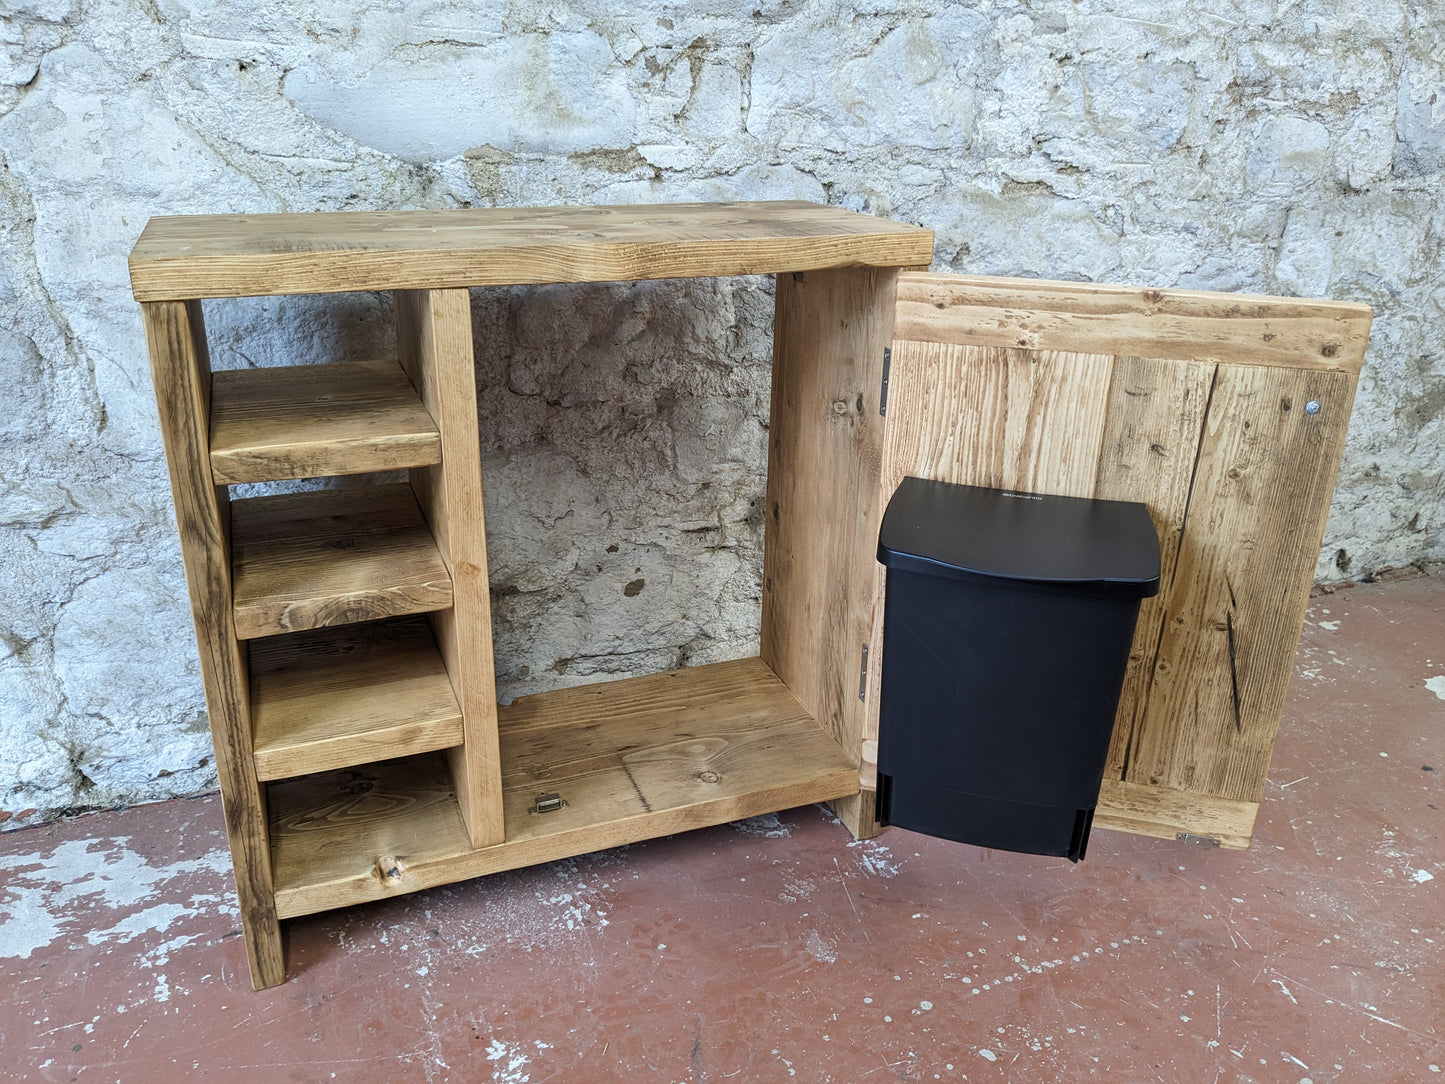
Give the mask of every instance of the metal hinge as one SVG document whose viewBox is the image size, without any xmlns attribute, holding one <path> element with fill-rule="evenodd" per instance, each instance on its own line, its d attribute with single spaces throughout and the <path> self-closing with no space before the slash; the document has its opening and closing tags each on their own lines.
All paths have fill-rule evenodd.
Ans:
<svg viewBox="0 0 1445 1084">
<path fill-rule="evenodd" d="M 1183 832 L 1179 832 L 1175 834 L 1177 841 L 1183 842 L 1199 846 L 1210 847 L 1219 847 L 1220 843 L 1219 839 L 1212 837 L 1204 836 Z"/>
<path fill-rule="evenodd" d="M 885 347 L 883 353 L 883 367 L 880 400 L 880 415 L 886 416 L 891 362 L 891 347 Z"/>
<path fill-rule="evenodd" d="M 868 663 L 869 647 L 866 643 L 862 646 L 861 659 L 860 676 L 858 694 L 859 701 L 866 701 L 866 696 L 868 672 Z"/>
</svg>

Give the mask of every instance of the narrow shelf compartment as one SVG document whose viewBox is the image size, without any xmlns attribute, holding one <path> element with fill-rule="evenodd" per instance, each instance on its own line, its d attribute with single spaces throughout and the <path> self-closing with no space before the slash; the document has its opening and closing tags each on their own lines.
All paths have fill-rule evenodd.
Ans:
<svg viewBox="0 0 1445 1084">
<path fill-rule="evenodd" d="M 260 640 L 250 650 L 250 697 L 254 759 L 259 779 L 273 780 L 417 754 L 458 745 L 463 741 L 463 716 L 428 621 L 422 616 Z"/>
<path fill-rule="evenodd" d="M 211 377 L 210 459 L 213 478 L 219 485 L 383 471 L 438 463 L 441 459 L 440 433 L 399 363 L 392 360 L 361 361 L 215 372 Z"/>
<path fill-rule="evenodd" d="M 272 866 L 280 917 L 296 916 L 819 801 L 858 793 L 858 768 L 762 661 L 752 658 L 531 696 L 499 709 L 507 842 L 475 851 L 469 846 L 442 755 L 431 754 L 287 781 L 270 787 Z M 566 804 L 555 812 L 531 813 L 540 794 L 558 793 Z"/>
<path fill-rule="evenodd" d="M 240 500 L 231 503 L 233 604 L 237 636 L 246 639 L 442 609 L 452 604 L 452 582 L 409 484 L 401 483 Z"/>
</svg>

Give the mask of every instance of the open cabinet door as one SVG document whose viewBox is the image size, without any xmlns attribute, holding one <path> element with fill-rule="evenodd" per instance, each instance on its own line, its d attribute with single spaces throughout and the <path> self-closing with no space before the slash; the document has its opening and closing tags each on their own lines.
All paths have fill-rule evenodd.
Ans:
<svg viewBox="0 0 1445 1084">
<path fill-rule="evenodd" d="M 1235 849 L 1249 846 L 1309 595 L 1372 315 L 1360 304 L 906 272 L 900 276 L 886 395 L 882 505 L 905 476 L 1029 492 L 1144 502 L 1163 545 L 1161 589 L 1140 611 L 1094 825 L 1164 837 L 1201 837 Z M 870 652 L 858 833 L 869 835 L 876 762 L 884 580 L 880 566 Z"/>
</svg>

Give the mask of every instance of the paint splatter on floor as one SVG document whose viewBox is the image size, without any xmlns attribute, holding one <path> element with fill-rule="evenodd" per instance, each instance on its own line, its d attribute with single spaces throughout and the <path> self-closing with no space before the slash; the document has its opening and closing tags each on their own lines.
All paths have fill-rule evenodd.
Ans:
<svg viewBox="0 0 1445 1084">
<path fill-rule="evenodd" d="M 0 835 L 0 1076 L 39 1080 L 494 1081 L 1061 1081 L 1339 1082 L 1435 1079 L 1445 1055 L 1438 1001 L 1445 946 L 1440 816 L 1445 742 L 1436 692 L 1421 681 L 1445 636 L 1445 583 L 1428 579 L 1345 590 L 1326 599 L 1339 629 L 1308 626 L 1299 661 L 1322 676 L 1294 683 L 1254 846 L 1244 854 L 1099 831 L 1083 864 L 981 850 L 896 831 L 857 843 L 828 815 L 810 807 L 288 923 L 288 984 L 260 993 L 249 990 L 217 799 L 166 803 Z"/>
<path fill-rule="evenodd" d="M 69 840 L 48 853 L 12 853 L 0 855 L 0 873 L 4 873 L 0 957 L 25 959 L 65 935 L 81 933 L 90 945 L 127 944 L 143 934 L 165 932 L 206 907 L 221 915 L 236 915 L 228 852 L 218 849 L 195 859 L 153 864 L 129 847 L 130 836 L 108 838 Z M 152 963 L 163 964 L 169 951 L 181 948 L 202 935 L 181 933 L 153 951 Z M 189 890 L 178 898 L 171 888 L 183 880 Z M 104 928 L 93 927 L 96 915 L 112 921 Z"/>
</svg>

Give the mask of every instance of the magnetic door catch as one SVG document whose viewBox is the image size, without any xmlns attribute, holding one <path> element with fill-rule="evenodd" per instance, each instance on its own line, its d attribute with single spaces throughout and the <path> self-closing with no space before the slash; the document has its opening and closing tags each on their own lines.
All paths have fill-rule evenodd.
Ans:
<svg viewBox="0 0 1445 1084">
<path fill-rule="evenodd" d="M 538 795 L 533 806 L 528 809 L 529 813 L 535 815 L 554 812 L 566 807 L 568 803 L 556 792 Z"/>
</svg>

